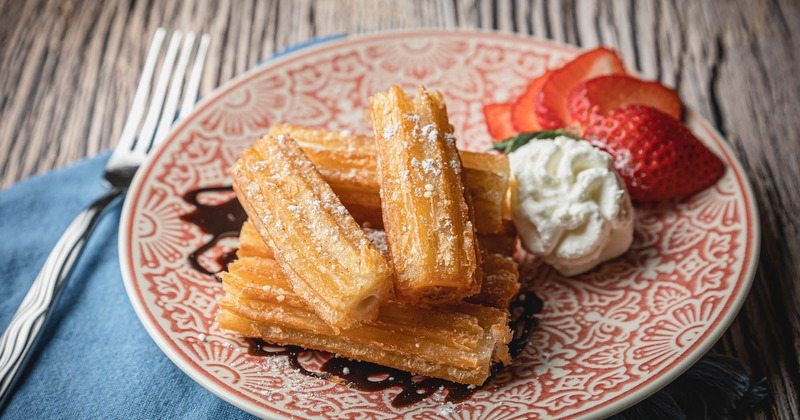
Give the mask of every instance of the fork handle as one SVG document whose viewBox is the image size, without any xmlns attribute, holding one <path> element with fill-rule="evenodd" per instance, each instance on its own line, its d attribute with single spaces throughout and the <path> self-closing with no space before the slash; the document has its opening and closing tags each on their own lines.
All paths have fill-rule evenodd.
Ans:
<svg viewBox="0 0 800 420">
<path fill-rule="evenodd" d="M 77 215 L 56 244 L 7 328 L 0 339 L 0 408 L 5 406 L 17 376 L 41 330 L 65 281 L 83 250 L 88 238 L 104 211 L 112 201 L 123 193 L 125 189 L 114 188 L 95 201 Z"/>
</svg>

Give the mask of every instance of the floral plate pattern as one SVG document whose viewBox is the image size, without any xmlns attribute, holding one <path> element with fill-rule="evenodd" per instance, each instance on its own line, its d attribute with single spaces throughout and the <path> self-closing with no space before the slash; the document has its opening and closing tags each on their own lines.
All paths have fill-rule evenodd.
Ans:
<svg viewBox="0 0 800 420">
<path fill-rule="evenodd" d="M 242 149 L 274 123 L 285 122 L 369 133 L 364 117 L 370 95 L 395 83 L 410 91 L 421 85 L 443 91 L 460 148 L 484 151 L 491 143 L 482 112 L 483 104 L 503 102 L 522 93 L 528 80 L 576 55 L 577 49 L 544 41 L 494 33 L 455 31 L 412 31 L 353 37 L 300 50 L 267 63 L 220 88 L 174 129 L 166 142 L 138 174 L 126 200 L 120 231 L 120 258 L 125 285 L 139 318 L 161 349 L 192 378 L 222 398 L 255 415 L 272 418 L 330 417 L 335 418 L 593 418 L 607 416 L 634 404 L 670 382 L 704 354 L 724 332 L 747 296 L 758 258 L 759 224 L 752 193 L 739 163 L 719 134 L 697 115 L 687 111 L 686 124 L 728 165 L 726 175 L 714 186 L 677 205 L 638 209 L 633 248 L 623 257 L 570 280 L 530 258 L 520 265 L 530 287 L 546 302 L 528 347 L 486 387 L 461 404 L 445 404 L 435 397 L 402 409 L 389 404 L 398 390 L 367 393 L 296 373 L 284 357 L 262 358 L 248 355 L 244 339 L 219 329 L 214 319 L 222 287 L 212 277 L 195 271 L 186 256 L 209 240 L 209 236 L 179 217 L 194 209 L 182 196 L 195 189 L 230 184 L 228 169 Z M 303 362 L 314 363 L 316 355 L 310 351 Z"/>
</svg>

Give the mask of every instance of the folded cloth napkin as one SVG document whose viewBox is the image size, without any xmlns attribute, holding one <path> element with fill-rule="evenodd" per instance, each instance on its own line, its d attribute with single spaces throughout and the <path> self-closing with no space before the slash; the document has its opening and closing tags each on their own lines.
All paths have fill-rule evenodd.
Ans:
<svg viewBox="0 0 800 420">
<path fill-rule="evenodd" d="M 98 225 L 56 304 L 19 382 L 2 414 L 3 418 L 64 418 L 68 419 L 107 418 L 147 419 L 164 418 L 232 419 L 253 417 L 218 398 L 188 377 L 164 355 L 147 333 L 134 312 L 121 280 L 117 242 L 121 203 L 119 199 L 109 209 Z M 3 273 L 0 283 L 0 330 L 4 330 L 58 239 L 77 213 L 105 191 L 101 177 L 109 152 L 64 168 L 25 180 L 0 193 L 0 269 Z M 707 356 L 672 384 L 636 406 L 615 416 L 620 419 L 721 418 L 748 410 L 765 397 L 764 381 L 752 383 L 746 365 L 734 358 L 713 354 Z M 285 51 L 289 52 L 305 46 L 341 37 L 334 36 L 309 42 Z"/>
</svg>

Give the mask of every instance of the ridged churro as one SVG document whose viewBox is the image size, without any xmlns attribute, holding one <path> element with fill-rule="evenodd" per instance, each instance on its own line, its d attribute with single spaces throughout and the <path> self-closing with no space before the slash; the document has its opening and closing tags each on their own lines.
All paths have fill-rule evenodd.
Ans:
<svg viewBox="0 0 800 420">
<path fill-rule="evenodd" d="M 345 132 L 291 125 L 273 125 L 270 130 L 271 134 L 291 136 L 297 141 L 348 209 L 355 207 L 362 209 L 380 209 L 380 202 L 375 143 L 372 136 L 357 135 Z M 477 232 L 483 234 L 505 234 L 510 220 L 510 215 L 505 196 L 509 181 L 509 163 L 505 155 L 459 151 L 464 171 L 464 186 L 472 198 L 475 214 L 474 224 Z"/>
<path fill-rule="evenodd" d="M 217 317 L 220 327 L 251 337 L 257 337 L 276 344 L 301 346 L 307 348 L 327 351 L 346 357 L 467 384 L 482 385 L 489 376 L 493 362 L 509 363 L 508 345 L 512 335 L 508 325 L 509 311 L 467 303 L 430 308 L 413 308 L 394 303 L 383 304 L 376 320 L 361 323 L 338 333 L 315 313 L 309 310 L 304 300 L 296 295 L 278 263 L 268 258 L 242 256 L 220 275 L 227 295 L 218 303 L 221 309 Z"/>
<path fill-rule="evenodd" d="M 239 242 L 237 256 L 250 256 L 268 258 L 274 258 L 274 254 L 271 249 L 261 237 L 255 227 L 252 221 L 248 219 L 243 225 L 240 231 L 239 238 Z"/>
<path fill-rule="evenodd" d="M 382 254 L 366 237 L 358 225 L 294 140 L 289 137 L 278 135 L 270 135 L 261 138 L 243 152 L 240 160 L 231 168 L 236 194 L 260 235 L 268 244 L 295 292 L 326 322 L 335 330 L 373 319 L 377 315 L 379 303 L 385 299 L 390 290 L 392 282 L 391 270 Z"/>
<path fill-rule="evenodd" d="M 473 296 L 467 298 L 466 301 L 486 306 L 494 307 L 499 309 L 508 310 L 509 305 L 520 289 L 518 265 L 511 257 L 497 253 L 487 252 L 483 252 L 481 257 L 483 278 L 480 292 Z"/>
<path fill-rule="evenodd" d="M 395 271 L 395 289 L 398 299 L 408 303 L 438 304 L 456 302 L 479 291 L 481 278 L 479 262 L 480 255 L 463 184 L 463 171 L 443 99 L 439 91 L 429 92 L 421 87 L 413 101 L 396 85 L 370 98 L 371 114 L 376 140 L 382 216 L 389 246 L 390 261 Z"/>
<path fill-rule="evenodd" d="M 481 289 L 477 294 L 466 299 L 470 302 L 505 310 L 520 288 L 518 267 L 516 262 L 511 258 L 514 250 L 507 248 L 505 244 L 500 242 L 498 237 L 482 235 L 478 235 L 481 251 L 482 276 Z M 242 227 L 239 239 L 239 249 L 236 255 L 241 258 L 257 257 L 262 258 L 272 258 L 272 252 L 266 244 L 257 233 L 251 221 L 247 220 Z M 384 255 L 388 253 L 384 230 L 362 227 L 368 238 Z"/>
<path fill-rule="evenodd" d="M 346 206 L 356 205 L 368 208 L 380 208 L 380 200 L 376 166 L 375 147 L 372 137 L 360 136 L 334 131 L 307 127 L 287 125 L 273 125 L 270 129 L 270 134 L 288 136 L 293 138 L 301 146 L 326 181 Z"/>
<path fill-rule="evenodd" d="M 474 205 L 476 230 L 480 233 L 489 234 L 503 234 L 507 232 L 511 216 L 510 209 L 506 199 L 510 171 L 508 158 L 504 155 L 461 151 L 460 156 L 464 169 L 464 178 L 465 186 L 469 192 Z"/>
<path fill-rule="evenodd" d="M 516 231 L 513 223 L 508 223 L 507 227 L 508 231 L 504 234 L 479 234 L 478 239 L 481 249 L 484 251 L 501 254 L 507 256 L 514 256 L 517 248 L 517 242 Z"/>
</svg>

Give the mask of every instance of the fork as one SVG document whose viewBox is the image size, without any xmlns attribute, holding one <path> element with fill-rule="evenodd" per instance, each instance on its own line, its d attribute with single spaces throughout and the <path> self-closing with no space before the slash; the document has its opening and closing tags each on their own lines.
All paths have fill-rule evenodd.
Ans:
<svg viewBox="0 0 800 420">
<path fill-rule="evenodd" d="M 161 54 L 166 31 L 160 27 L 153 36 L 128 118 L 124 126 L 117 145 L 105 167 L 104 181 L 110 187 L 107 193 L 99 198 L 78 214 L 56 244 L 0 340 L 0 409 L 4 406 L 18 377 L 20 370 L 38 337 L 60 291 L 84 248 L 88 238 L 105 210 L 115 199 L 126 192 L 137 170 L 146 158 L 149 152 L 162 142 L 174 121 L 183 117 L 194 107 L 210 39 L 209 35 L 203 35 L 198 42 L 194 33 L 174 32 L 161 59 L 161 66 L 158 78 L 151 94 L 151 83 Z M 193 54 L 195 58 L 187 81 L 185 76 Z M 177 107 L 183 92 L 183 100 L 179 111 Z M 146 103 L 149 95 L 150 101 L 145 117 Z"/>
</svg>

